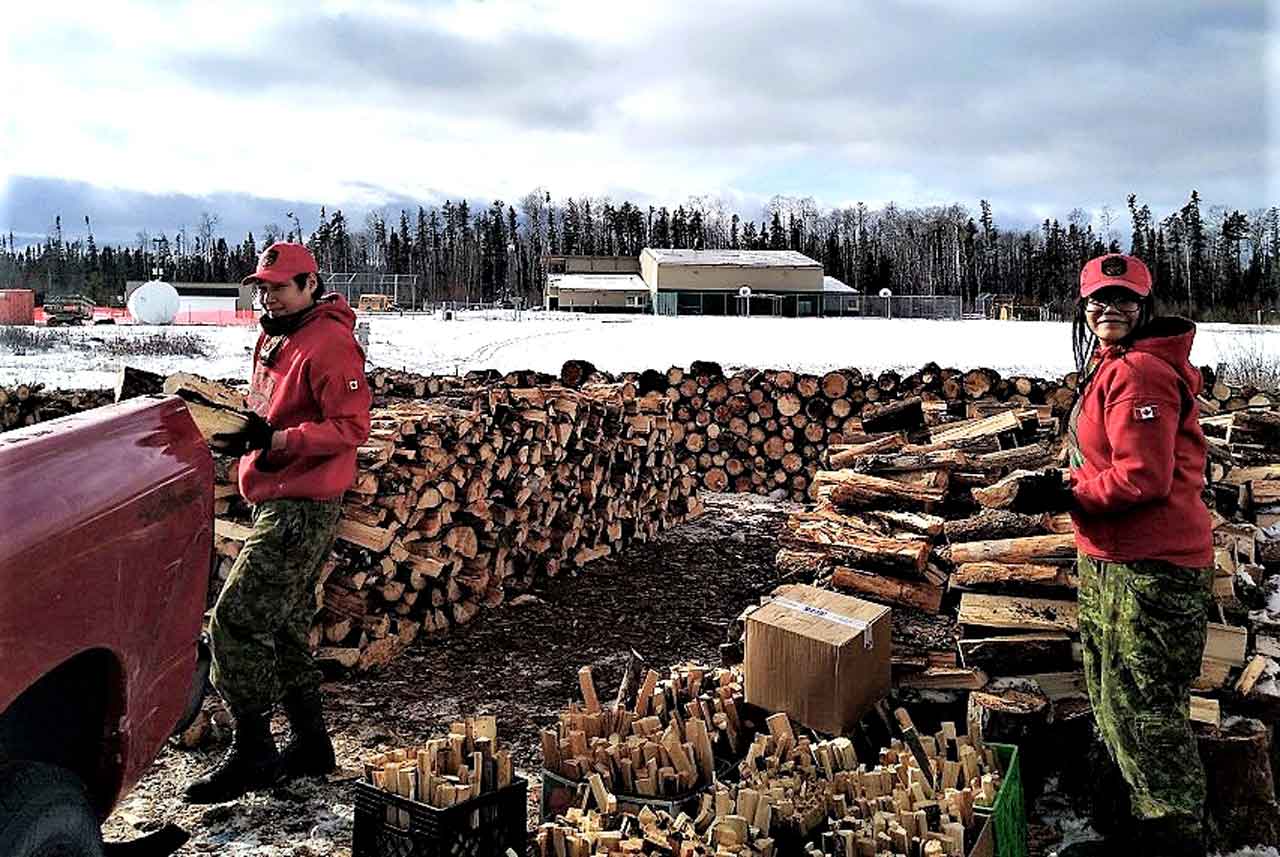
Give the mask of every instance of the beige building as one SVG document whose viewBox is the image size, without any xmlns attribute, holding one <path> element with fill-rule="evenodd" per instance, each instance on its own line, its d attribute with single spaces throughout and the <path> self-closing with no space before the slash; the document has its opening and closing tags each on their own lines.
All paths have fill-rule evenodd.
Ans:
<svg viewBox="0 0 1280 857">
<path fill-rule="evenodd" d="M 634 256 L 585 256 L 545 255 L 545 262 L 547 274 L 561 274 L 588 273 L 592 274 L 607 273 L 640 274 L 640 261 Z"/>
<path fill-rule="evenodd" d="M 545 309 L 552 310 L 602 312 L 646 312 L 652 309 L 652 295 L 648 286 L 637 274 L 629 273 L 555 274 L 549 274 L 545 295 Z"/>
<path fill-rule="evenodd" d="M 731 250 L 696 250 L 644 248 L 640 256 L 641 277 L 654 293 L 660 312 L 677 314 L 814 316 L 822 313 L 824 288 L 823 266 L 819 262 L 795 251 Z"/>
</svg>

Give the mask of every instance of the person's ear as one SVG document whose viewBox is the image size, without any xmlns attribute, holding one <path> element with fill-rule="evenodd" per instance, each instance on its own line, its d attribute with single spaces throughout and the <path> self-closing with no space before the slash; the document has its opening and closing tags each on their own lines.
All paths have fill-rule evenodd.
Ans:
<svg viewBox="0 0 1280 857">
<path fill-rule="evenodd" d="M 309 293 L 314 297 L 318 286 L 318 279 L 316 273 L 307 273 L 306 288 Z"/>
</svg>

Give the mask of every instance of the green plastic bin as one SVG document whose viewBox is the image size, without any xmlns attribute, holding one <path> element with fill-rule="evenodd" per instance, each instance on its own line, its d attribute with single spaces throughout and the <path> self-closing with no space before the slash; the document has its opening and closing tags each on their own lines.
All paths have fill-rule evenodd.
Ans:
<svg viewBox="0 0 1280 857">
<path fill-rule="evenodd" d="M 988 743 L 995 753 L 1003 774 L 993 807 L 975 807 L 975 813 L 991 817 L 995 838 L 995 854 L 999 857 L 1028 857 L 1028 835 L 1023 790 L 1021 781 L 1019 751 L 1016 745 Z"/>
</svg>

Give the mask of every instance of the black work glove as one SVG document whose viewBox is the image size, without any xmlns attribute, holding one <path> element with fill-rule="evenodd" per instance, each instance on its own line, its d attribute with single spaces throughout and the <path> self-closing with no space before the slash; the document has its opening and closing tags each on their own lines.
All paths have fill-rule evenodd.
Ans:
<svg viewBox="0 0 1280 857">
<path fill-rule="evenodd" d="M 1054 469 L 1048 469 L 1043 471 L 1046 477 L 1045 489 L 1043 494 L 1037 492 L 1038 508 L 1032 511 L 1039 512 L 1057 513 L 1070 511 L 1075 508 L 1076 502 L 1069 477 L 1065 472 Z"/>
<path fill-rule="evenodd" d="M 273 435 L 275 431 L 267 421 L 257 414 L 250 412 L 245 428 L 235 432 L 214 434 L 209 441 L 210 449 L 215 453 L 239 457 L 253 450 L 270 450 Z"/>
</svg>

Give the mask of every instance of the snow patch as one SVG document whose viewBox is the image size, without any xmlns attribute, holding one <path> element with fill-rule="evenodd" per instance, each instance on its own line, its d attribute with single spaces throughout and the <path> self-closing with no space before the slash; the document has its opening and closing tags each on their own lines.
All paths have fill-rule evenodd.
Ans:
<svg viewBox="0 0 1280 857">
<path fill-rule="evenodd" d="M 914 371 L 928 361 L 964 369 L 985 365 L 1002 373 L 1058 377 L 1072 370 L 1069 324 L 1040 322 L 761 318 L 612 316 L 549 312 L 524 312 L 517 321 L 513 312 L 460 313 L 451 322 L 428 314 L 362 315 L 370 330 L 369 360 L 372 366 L 430 374 L 455 374 L 483 368 L 506 372 L 525 368 L 555 374 L 567 358 L 586 359 L 610 373 L 687 365 L 695 359 L 716 360 L 727 370 L 744 367 L 781 368 L 818 373 L 849 366 L 876 372 L 888 369 Z M 197 336 L 208 344 L 209 358 L 167 357 L 130 357 L 131 365 L 157 372 L 191 371 L 215 378 L 247 378 L 257 326 L 128 326 L 54 329 L 68 344 L 49 352 L 17 354 L 0 346 L 0 384 L 39 382 L 55 388 L 111 387 L 120 359 L 71 346 L 76 338 L 150 336 L 173 330 Z M 1280 352 L 1280 326 L 1202 324 L 1192 354 L 1194 364 L 1216 366 L 1243 337 L 1262 337 Z"/>
</svg>

